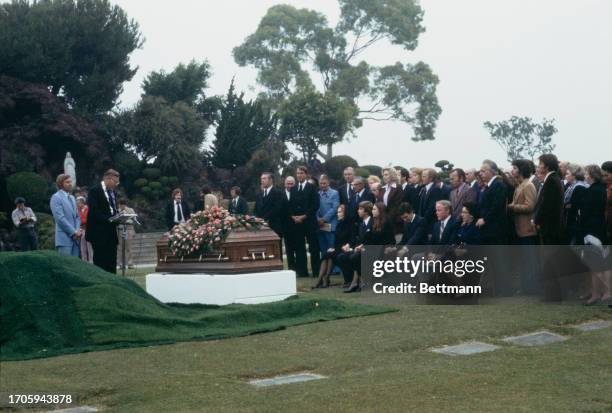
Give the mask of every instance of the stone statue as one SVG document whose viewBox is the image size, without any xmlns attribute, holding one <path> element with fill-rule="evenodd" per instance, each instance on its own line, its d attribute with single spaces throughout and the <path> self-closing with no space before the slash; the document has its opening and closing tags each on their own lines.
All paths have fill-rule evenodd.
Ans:
<svg viewBox="0 0 612 413">
<path fill-rule="evenodd" d="M 70 152 L 67 152 L 66 155 L 64 162 L 64 173 L 70 176 L 72 180 L 73 184 L 73 188 L 77 188 L 76 173 L 76 164 L 73 158 L 72 157 Z"/>
</svg>

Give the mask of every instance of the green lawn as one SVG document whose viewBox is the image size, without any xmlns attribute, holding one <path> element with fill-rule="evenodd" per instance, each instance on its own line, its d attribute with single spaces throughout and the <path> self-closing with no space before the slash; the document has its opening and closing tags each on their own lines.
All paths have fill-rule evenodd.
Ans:
<svg viewBox="0 0 612 413">
<path fill-rule="evenodd" d="M 0 389 L 5 392 L 49 392 L 74 394 L 81 405 L 90 405 L 111 412 L 197 412 L 354 411 L 379 412 L 612 412 L 612 328 L 583 333 L 566 327 L 572 323 L 594 319 L 612 319 L 612 313 L 605 307 L 583 307 L 576 303 L 546 304 L 519 298 L 497 300 L 495 305 L 467 306 L 423 306 L 395 300 L 392 305 L 401 310 L 395 313 L 304 325 L 277 332 L 232 339 L 96 352 L 37 360 L 1 363 Z M 533 331 L 540 328 L 568 335 L 567 341 L 536 348 L 514 347 L 499 340 L 506 335 Z M 501 345 L 501 350 L 464 357 L 450 357 L 430 352 L 429 348 L 474 339 Z M 323 380 L 258 389 L 246 383 L 247 379 L 307 371 L 329 376 Z M 375 304 L 388 304 L 384 299 L 364 294 L 343 294 L 337 287 L 315 293 L 309 292 L 310 279 L 298 279 L 301 293 Z M 143 285 L 146 269 L 133 272 L 137 282 Z"/>
</svg>

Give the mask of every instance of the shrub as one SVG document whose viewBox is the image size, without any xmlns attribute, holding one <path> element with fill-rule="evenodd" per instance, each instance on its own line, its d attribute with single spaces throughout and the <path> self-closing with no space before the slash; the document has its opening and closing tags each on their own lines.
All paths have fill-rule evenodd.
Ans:
<svg viewBox="0 0 612 413">
<path fill-rule="evenodd" d="M 366 178 L 371 174 L 370 170 L 367 169 L 362 167 L 359 167 L 355 169 L 355 176 L 359 176 L 365 178 Z"/>
<path fill-rule="evenodd" d="M 340 180 L 343 176 L 343 172 L 345 168 L 350 166 L 354 168 L 358 167 L 357 161 L 353 158 L 349 156 L 345 155 L 340 155 L 330 158 L 324 165 L 324 169 L 331 179 Z"/>
<path fill-rule="evenodd" d="M 150 180 L 154 180 L 159 178 L 161 175 L 161 171 L 157 168 L 147 168 L 143 170 L 142 175 L 146 178 Z"/>
<path fill-rule="evenodd" d="M 371 175 L 375 175 L 382 178 L 382 167 L 374 165 L 364 165 L 360 167 L 369 170 Z"/>
<path fill-rule="evenodd" d="M 157 190 L 161 189 L 162 185 L 161 183 L 157 181 L 152 181 L 154 182 L 150 182 L 148 186 L 153 190 Z"/>
<path fill-rule="evenodd" d="M 6 181 L 7 192 L 12 201 L 19 196 L 24 197 L 28 206 L 29 206 L 34 210 L 48 209 L 48 183 L 39 175 L 32 172 L 18 172 L 8 177 Z"/>
<path fill-rule="evenodd" d="M 148 184 L 148 180 L 145 178 L 139 178 L 134 181 L 134 185 L 138 188 L 141 188 L 147 185 Z"/>
<path fill-rule="evenodd" d="M 170 177 L 168 182 L 170 186 L 175 187 L 178 185 L 179 181 L 178 177 L 176 176 L 172 176 Z"/>
<path fill-rule="evenodd" d="M 165 176 L 163 176 L 159 179 L 159 183 L 160 181 L 162 185 L 167 186 L 169 182 L 169 177 Z"/>
<path fill-rule="evenodd" d="M 55 247 L 54 242 L 55 228 L 55 224 L 52 215 L 45 213 L 39 212 L 35 212 L 38 221 L 37 225 L 37 229 L 39 244 L 39 248 L 42 249 L 53 250 Z"/>
</svg>

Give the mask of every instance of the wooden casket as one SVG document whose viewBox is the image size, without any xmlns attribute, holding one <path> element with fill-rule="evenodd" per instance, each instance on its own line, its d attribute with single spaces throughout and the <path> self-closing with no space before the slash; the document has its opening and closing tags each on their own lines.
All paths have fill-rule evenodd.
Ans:
<svg viewBox="0 0 612 413">
<path fill-rule="evenodd" d="M 252 231 L 242 228 L 232 230 L 218 249 L 201 254 L 184 257 L 173 256 L 169 248 L 167 234 L 157 241 L 157 262 L 155 272 L 183 273 L 232 274 L 263 272 L 283 269 L 282 251 L 280 239 L 276 233 L 267 227 L 262 227 L 256 231 Z"/>
</svg>

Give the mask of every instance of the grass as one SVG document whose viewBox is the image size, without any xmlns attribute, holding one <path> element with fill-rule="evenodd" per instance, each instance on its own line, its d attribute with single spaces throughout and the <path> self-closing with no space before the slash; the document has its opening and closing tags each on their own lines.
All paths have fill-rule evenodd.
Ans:
<svg viewBox="0 0 612 413">
<path fill-rule="evenodd" d="M 216 341 L 192 342 L 150 347 L 97 352 L 26 361 L 1 363 L 0 388 L 6 392 L 52 392 L 73 394 L 81 405 L 92 405 L 111 412 L 269 412 L 277 411 L 342 412 L 348 411 L 383 412 L 612 412 L 612 406 L 612 328 L 581 333 L 567 325 L 591 319 L 612 319 L 612 313 L 605 307 L 583 307 L 576 304 L 545 304 L 523 298 L 499 299 L 495 305 L 471 306 L 426 306 L 397 301 L 392 304 L 401 311 L 380 315 L 304 325 L 272 333 Z M 507 335 L 533 331 L 541 328 L 570 336 L 567 341 L 536 348 L 512 347 L 499 339 Z M 457 343 L 474 339 L 501 345 L 501 350 L 464 357 L 450 357 L 430 352 L 431 347 Z M 329 376 L 325 380 L 259 389 L 246 384 L 247 379 L 307 371 Z M 344 295 L 337 287 L 314 293 L 309 291 L 312 279 L 298 279 L 300 294 L 316 297 L 338 298 L 355 302 L 374 304 L 388 303 L 380 298 L 365 294 Z M 143 285 L 146 268 L 131 273 L 138 284 Z"/>
</svg>

